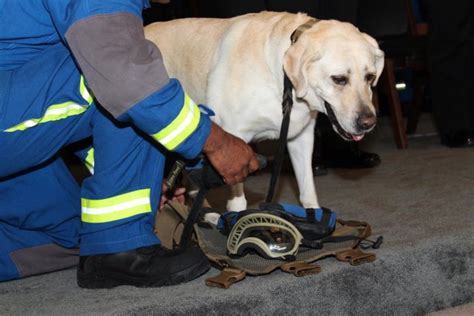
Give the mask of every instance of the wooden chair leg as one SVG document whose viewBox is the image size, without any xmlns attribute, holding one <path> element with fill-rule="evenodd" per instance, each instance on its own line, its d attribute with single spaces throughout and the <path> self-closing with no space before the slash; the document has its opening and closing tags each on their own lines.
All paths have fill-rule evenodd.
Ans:
<svg viewBox="0 0 474 316">
<path fill-rule="evenodd" d="M 403 149 L 407 148 L 408 144 L 401 106 L 398 93 L 396 89 L 395 68 L 393 59 L 389 58 L 385 58 L 385 68 L 382 75 L 383 79 L 384 86 L 387 94 L 388 100 L 389 109 L 393 127 L 395 141 L 398 148 Z"/>
</svg>

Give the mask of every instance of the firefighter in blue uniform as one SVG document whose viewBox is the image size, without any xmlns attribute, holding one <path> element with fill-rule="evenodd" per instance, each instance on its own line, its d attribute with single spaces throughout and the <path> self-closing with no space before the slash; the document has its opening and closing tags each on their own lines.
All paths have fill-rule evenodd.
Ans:
<svg viewBox="0 0 474 316">
<path fill-rule="evenodd" d="M 228 134 L 212 122 L 186 94 L 177 80 L 168 78 L 159 49 L 144 38 L 141 16 L 147 0 L 36 0 L 32 1 L 0 0 L 0 275 L 0 281 L 9 280 L 70 267 L 78 263 L 77 251 L 79 247 L 78 284 L 83 287 L 101 288 L 127 284 L 139 286 L 158 286 L 191 280 L 209 269 L 206 257 L 195 246 L 178 252 L 168 252 L 159 247 L 159 240 L 153 233 L 154 218 L 159 204 L 163 175 L 164 151 L 172 151 L 191 159 L 203 151 L 229 184 L 240 181 L 258 166 L 254 153 L 243 141 Z M 93 174 L 79 187 L 57 154 L 61 147 L 90 137 L 93 143 L 91 148 L 81 153 L 88 165 L 93 168 Z M 225 159 L 232 153 L 233 160 Z"/>
</svg>

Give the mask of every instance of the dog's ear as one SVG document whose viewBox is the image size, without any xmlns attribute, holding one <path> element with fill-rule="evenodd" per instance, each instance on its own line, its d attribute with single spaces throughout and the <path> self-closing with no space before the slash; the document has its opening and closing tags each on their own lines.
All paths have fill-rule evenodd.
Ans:
<svg viewBox="0 0 474 316">
<path fill-rule="evenodd" d="M 308 91 L 308 83 L 306 67 L 304 67 L 305 60 L 304 55 L 305 49 L 304 45 L 299 45 L 299 43 L 296 43 L 290 47 L 285 54 L 283 66 L 286 73 L 292 83 L 296 93 L 296 98 L 301 98 L 305 97 Z"/>
<path fill-rule="evenodd" d="M 367 34 L 366 33 L 362 33 L 362 35 L 367 42 L 374 48 L 375 63 L 376 71 L 376 78 L 373 82 L 372 86 L 376 86 L 384 67 L 384 60 L 385 62 L 384 56 L 385 58 L 384 52 L 380 49 L 378 44 L 376 40 Z"/>
</svg>

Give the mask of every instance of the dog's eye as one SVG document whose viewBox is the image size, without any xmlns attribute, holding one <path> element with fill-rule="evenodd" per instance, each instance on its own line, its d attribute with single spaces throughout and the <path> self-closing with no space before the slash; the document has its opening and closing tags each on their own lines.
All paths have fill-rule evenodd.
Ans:
<svg viewBox="0 0 474 316">
<path fill-rule="evenodd" d="M 376 78 L 377 77 L 373 74 L 368 74 L 365 76 L 365 80 L 370 84 L 372 84 Z"/>
<path fill-rule="evenodd" d="M 335 84 L 343 86 L 347 84 L 348 82 L 348 78 L 345 76 L 331 76 L 331 78 Z"/>
</svg>

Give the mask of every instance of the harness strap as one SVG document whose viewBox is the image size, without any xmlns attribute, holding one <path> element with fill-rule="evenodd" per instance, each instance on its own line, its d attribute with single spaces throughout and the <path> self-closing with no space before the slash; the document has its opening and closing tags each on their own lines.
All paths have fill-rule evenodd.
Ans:
<svg viewBox="0 0 474 316">
<path fill-rule="evenodd" d="M 283 118 L 279 136 L 278 147 L 270 181 L 268 192 L 266 198 L 266 202 L 272 202 L 274 196 L 275 190 L 281 171 L 285 155 L 291 112 L 293 104 L 293 86 L 285 71 L 284 72 L 284 83 L 282 107 L 283 107 Z M 297 28 L 290 36 L 291 44 L 294 44 L 298 40 L 302 33 L 310 28 L 320 20 L 311 19 Z"/>
<path fill-rule="evenodd" d="M 345 221 L 340 219 L 336 220 L 342 225 L 345 225 L 351 227 L 360 227 L 363 229 L 358 236 L 360 240 L 365 239 L 370 236 L 372 232 L 371 227 L 367 222 L 357 221 Z"/>
</svg>

